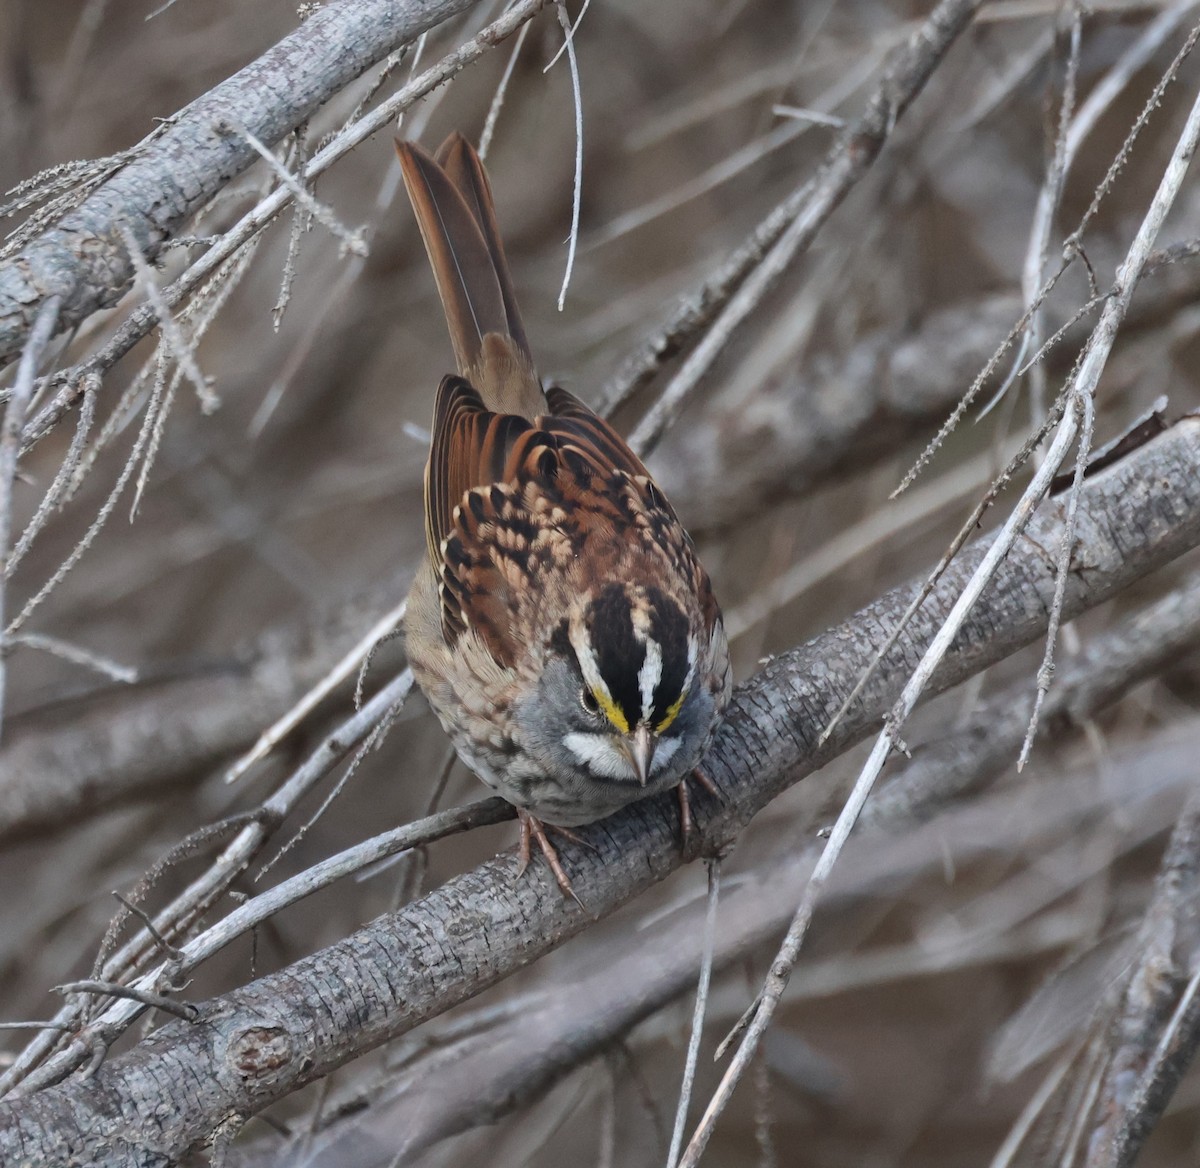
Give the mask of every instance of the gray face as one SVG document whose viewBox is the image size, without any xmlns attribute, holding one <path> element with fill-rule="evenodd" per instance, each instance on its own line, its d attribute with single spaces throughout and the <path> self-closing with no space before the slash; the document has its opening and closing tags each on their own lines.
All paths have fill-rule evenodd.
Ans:
<svg viewBox="0 0 1200 1168">
<path fill-rule="evenodd" d="M 628 743 L 637 726 L 623 733 L 590 698 L 577 670 L 569 661 L 556 656 L 542 673 L 536 698 L 523 702 L 516 712 L 527 746 L 552 774 L 576 773 L 597 783 L 636 787 L 641 785 L 634 761 L 629 758 Z M 646 793 L 676 785 L 698 763 L 714 713 L 714 703 L 706 688 L 693 682 L 670 726 L 657 734 L 651 729 L 653 747 L 646 769 Z"/>
<path fill-rule="evenodd" d="M 605 587 L 555 633 L 546 649 L 546 665 L 535 697 L 515 710 L 526 746 L 547 776 L 571 777 L 576 796 L 615 808 L 635 797 L 637 788 L 649 794 L 680 783 L 700 759 L 715 713 L 715 701 L 700 676 L 701 652 L 682 610 L 656 588 L 613 584 Z"/>
</svg>

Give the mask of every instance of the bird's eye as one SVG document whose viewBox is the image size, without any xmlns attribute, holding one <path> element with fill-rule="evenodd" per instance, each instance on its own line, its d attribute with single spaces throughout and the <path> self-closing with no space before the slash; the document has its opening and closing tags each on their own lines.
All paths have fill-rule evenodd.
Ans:
<svg viewBox="0 0 1200 1168">
<path fill-rule="evenodd" d="M 593 692 L 588 686 L 584 686 L 581 691 L 580 696 L 580 700 L 583 707 L 589 714 L 595 715 L 599 713 L 599 704 Z"/>
</svg>

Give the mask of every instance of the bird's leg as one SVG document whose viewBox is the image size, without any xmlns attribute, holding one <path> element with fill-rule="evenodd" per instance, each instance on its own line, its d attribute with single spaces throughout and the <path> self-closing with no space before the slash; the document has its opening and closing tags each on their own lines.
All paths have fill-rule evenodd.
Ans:
<svg viewBox="0 0 1200 1168">
<path fill-rule="evenodd" d="M 680 813 L 680 849 L 685 859 L 692 859 L 691 848 L 694 832 L 694 825 L 687 786 L 687 780 L 685 779 L 678 784 L 676 789 L 678 797 Z"/>
<path fill-rule="evenodd" d="M 531 859 L 531 841 L 536 840 L 541 851 L 563 894 L 571 897 L 585 911 L 584 906 L 575 892 L 556 850 L 551 843 L 541 821 L 523 809 L 517 809 L 520 831 L 518 879 L 523 875 Z M 555 827 L 554 829 L 570 839 L 584 843 L 576 834 L 566 829 Z"/>
<path fill-rule="evenodd" d="M 694 781 L 708 793 L 718 799 L 722 798 L 720 791 L 712 780 L 698 765 L 676 788 L 680 807 L 681 843 L 681 852 L 687 860 L 694 859 L 698 851 L 692 848 L 695 826 L 688 789 L 688 781 Z"/>
<path fill-rule="evenodd" d="M 706 792 L 719 800 L 723 801 L 722 793 L 710 776 L 704 771 L 700 765 L 696 765 L 691 772 L 689 777 L 702 787 Z"/>
</svg>

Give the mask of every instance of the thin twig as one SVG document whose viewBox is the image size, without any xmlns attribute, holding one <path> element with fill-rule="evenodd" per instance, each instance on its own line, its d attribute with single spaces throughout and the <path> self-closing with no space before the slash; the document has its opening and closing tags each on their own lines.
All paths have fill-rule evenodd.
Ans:
<svg viewBox="0 0 1200 1168">
<path fill-rule="evenodd" d="M 69 1025 L 47 1020 L 43 1021 L 10 1021 L 0 1022 L 0 1030 L 15 1030 L 54 1031 L 65 1033 L 71 1032 L 74 1028 Z"/>
<path fill-rule="evenodd" d="M 378 107 L 344 129 L 314 156 L 304 168 L 301 181 L 306 186 L 373 134 L 387 127 L 399 114 L 468 66 L 538 13 L 550 0 L 519 0 L 507 12 L 400 89 Z M 26 448 L 43 438 L 79 397 L 78 377 L 88 370 L 106 371 L 148 333 L 158 318 L 150 307 L 134 312 L 104 347 L 85 362 L 85 367 L 66 370 L 54 379 L 64 387 L 26 426 L 23 437 Z M 166 306 L 174 306 L 260 231 L 292 200 L 292 191 L 281 186 L 261 200 L 161 293 Z"/>
<path fill-rule="evenodd" d="M 531 25 L 527 22 L 521 28 L 494 94 L 481 132 L 477 151 L 481 159 L 486 159 L 494 134 L 507 92 L 508 86 Z"/>
<path fill-rule="evenodd" d="M 897 622 L 874 653 L 862 675 L 840 704 L 821 733 L 819 742 L 825 742 L 862 692 L 887 655 L 899 640 L 925 601 L 1002 490 L 1006 488 L 1018 470 L 1059 421 L 1062 406 L 1057 405 L 1044 424 L 1036 433 L 1026 440 L 988 487 L 943 553 L 938 563 L 926 578 L 922 588 L 914 595 Z"/>
<path fill-rule="evenodd" d="M 835 142 L 806 196 L 785 220 L 763 256 L 739 282 L 710 328 L 630 436 L 630 446 L 641 455 L 652 449 L 742 323 L 801 251 L 809 246 L 822 226 L 868 169 L 898 122 L 952 44 L 971 21 L 981 0 L 942 0 L 930 17 L 907 42 L 884 73 L 862 116 Z"/>
<path fill-rule="evenodd" d="M 835 824 L 767 978 L 739 1046 L 685 1152 L 680 1168 L 695 1168 L 719 1117 L 750 1063 L 778 1005 L 800 951 L 818 897 L 887 758 L 899 740 L 899 733 L 977 600 L 1028 523 L 1079 432 L 1082 410 L 1080 399 L 1094 394 L 1144 265 L 1165 218 L 1181 188 L 1200 135 L 1200 97 L 1199 93 L 1147 212 L 1119 270 L 1113 295 L 1108 299 L 1068 391 L 1073 407 L 1066 412 L 1044 462 L 965 587 L 902 691 Z"/>
<path fill-rule="evenodd" d="M 40 201 L 80 186 L 96 185 L 123 164 L 127 157 L 125 153 L 96 159 L 85 159 L 56 164 L 41 171 L 4 192 L 11 200 L 0 205 L 0 219 L 9 217 Z"/>
<path fill-rule="evenodd" d="M 237 133 L 258 153 L 281 183 L 291 192 L 294 201 L 325 227 L 340 242 L 342 253 L 349 252 L 358 256 L 367 256 L 368 250 L 362 228 L 352 230 L 343 225 L 328 205 L 315 198 L 297 177 L 283 165 L 273 152 L 266 147 L 248 128 L 236 122 L 223 126 L 217 129 Z"/>
<path fill-rule="evenodd" d="M 1110 191 L 1118 176 L 1124 169 L 1134 146 L 1153 114 L 1160 109 L 1165 92 L 1178 75 L 1183 64 L 1200 39 L 1200 24 L 1191 30 L 1167 69 L 1159 79 L 1096 189 L 1090 203 L 1075 229 L 1064 243 L 1064 255 L 1069 256 L 1074 246 L 1078 245 L 1104 199 Z M 1119 73 L 1113 80 L 1114 87 L 1120 81 Z"/>
<path fill-rule="evenodd" d="M 158 930 L 150 916 L 139 906 L 128 899 L 118 891 L 114 890 L 112 895 L 128 912 L 137 917 L 160 951 L 168 958 L 177 961 L 181 956 L 181 951 L 165 939 Z"/>
<path fill-rule="evenodd" d="M 272 322 L 274 330 L 278 333 L 285 312 L 290 303 L 301 239 L 311 226 L 312 214 L 301 205 L 293 207 L 286 251 L 278 295 L 272 309 Z M 307 136 L 307 123 L 292 133 L 295 146 L 295 160 L 302 171 L 308 159 Z"/>
<path fill-rule="evenodd" d="M 667 1168 L 673 1168 L 677 1165 L 687 1120 L 687 1114 L 694 1083 L 708 999 L 715 948 L 716 922 L 720 882 L 720 858 L 707 859 L 708 890 L 700 971 L 689 1041 L 671 1143 L 666 1162 Z"/>
<path fill-rule="evenodd" d="M 590 233 L 583 248 L 585 254 L 594 252 L 711 192 L 802 137 L 810 130 L 810 125 L 794 121 L 786 121 L 771 128 L 665 192 L 618 215 Z M 844 87 L 851 90 L 858 87 L 859 79 L 854 77 Z M 873 62 L 868 59 L 863 69 L 872 71 Z"/>
<path fill-rule="evenodd" d="M 574 265 L 578 241 L 582 194 L 583 166 L 583 112 L 580 79 L 573 37 L 574 32 L 564 5 L 560 0 L 556 0 L 555 9 L 560 24 L 564 32 L 564 45 L 568 59 L 574 107 L 575 151 L 571 225 L 568 240 L 568 252 L 564 275 L 556 306 L 560 312 L 564 309 L 566 293 L 569 286 Z"/>
<path fill-rule="evenodd" d="M 54 333 L 61 303 L 60 296 L 52 296 L 42 304 L 22 352 L 15 380 L 9 396 L 0 433 L 0 631 L 4 628 L 6 617 L 7 580 L 10 573 L 9 549 L 13 525 L 13 493 L 26 409 L 32 397 L 37 369 L 44 351 Z M 6 638 L 0 637 L 0 735 L 3 728 L 6 686 Z"/>
<path fill-rule="evenodd" d="M 193 345 L 184 335 L 131 230 L 123 222 L 118 228 L 146 299 L 153 309 L 165 342 L 173 358 L 192 384 L 205 414 L 213 412 L 220 405 L 208 380 L 201 372 L 196 362 Z"/>
<path fill-rule="evenodd" d="M 27 244 L 69 212 L 85 201 L 90 194 L 121 169 L 132 156 L 133 150 L 102 159 L 64 164 L 46 169 L 12 189 L 8 194 L 25 193 L 0 209 L 1 218 L 46 199 L 26 220 L 8 234 L 0 251 L 0 260 L 5 260 L 15 255 Z"/>
<path fill-rule="evenodd" d="M 1041 708 L 1052 682 L 1054 671 L 1054 654 L 1061 618 L 1067 578 L 1074 550 L 1078 503 L 1091 449 L 1094 423 L 1094 405 L 1091 393 L 1074 397 L 1074 404 L 1080 413 L 1078 442 L 1074 475 L 1068 498 L 1067 511 L 1056 566 L 1056 580 L 1054 596 L 1050 612 L 1043 659 L 1037 674 L 1037 691 L 1025 739 L 1017 763 L 1018 771 L 1022 770 L 1028 760 L 1036 736 Z"/>
<path fill-rule="evenodd" d="M 69 662 L 95 671 L 119 683 L 132 684 L 138 680 L 138 671 L 95 652 L 48 635 L 36 633 L 19 633 L 8 637 L 8 643 L 41 651 Z"/>
<path fill-rule="evenodd" d="M 786 104 L 777 104 L 772 107 L 772 113 L 780 117 L 799 120 L 836 129 L 843 129 L 846 123 L 844 118 L 807 107 L 798 107 Z"/>
<path fill-rule="evenodd" d="M 1074 153 L 1068 153 L 1070 128 L 1074 116 L 1082 38 L 1083 6 L 1075 2 L 1072 7 L 1068 54 L 1052 158 L 1040 191 L 1027 251 L 1022 283 L 1025 306 L 1031 309 L 1037 300 L 1039 306 L 1033 309 L 1020 349 L 1013 362 L 1014 368 L 1021 368 L 1028 348 L 1038 348 L 1043 328 L 1044 298 L 1039 298 L 1037 290 L 1043 286 L 1048 259 L 1050 231 L 1053 218 L 1061 201 L 1062 189 Z M 1045 416 L 1045 368 L 1039 363 L 1034 363 L 1031 379 L 1030 411 L 1033 418 Z M 1008 377 L 1002 390 L 987 406 L 992 407 L 1015 378 Z"/>
<path fill-rule="evenodd" d="M 52 512 L 59 504 L 74 477 L 93 425 L 100 377 L 98 373 L 85 374 L 82 398 L 75 430 L 70 446 L 53 480 L 14 548 L 7 565 L 7 575 L 11 574 L 30 548 Z"/>
<path fill-rule="evenodd" d="M 339 685 L 345 681 L 377 642 L 401 623 L 406 609 L 406 600 L 401 603 L 378 619 L 356 644 L 312 687 L 284 714 L 262 733 L 252 748 L 231 765 L 224 777 L 227 784 L 233 784 L 256 763 L 268 755 L 305 717 Z"/>
<path fill-rule="evenodd" d="M 10 622 L 5 631 L 6 635 L 11 635 L 23 626 L 32 614 L 60 584 L 91 545 L 109 518 L 129 481 L 153 430 L 161 403 L 167 351 L 161 343 L 157 351 L 157 373 L 144 418 L 131 450 L 114 485 L 88 528 L 53 574 L 26 603 L 19 614 Z M 85 459 L 76 474 L 82 473 L 87 464 Z"/>
<path fill-rule="evenodd" d="M 187 1021 L 195 1021 L 199 1015 L 197 1007 L 189 1003 L 183 1003 L 150 989 L 136 986 L 125 986 L 118 983 L 94 979 L 86 979 L 67 983 L 54 987 L 55 992 L 66 994 L 90 994 L 108 996 L 126 1000 L 139 1006 L 155 1008 Z"/>
<path fill-rule="evenodd" d="M 379 746 L 389 732 L 411 692 L 413 681 L 411 670 L 405 669 L 398 677 L 403 684 L 397 687 L 391 704 L 386 707 L 352 755 L 349 763 L 333 787 L 310 817 L 304 822 L 278 850 L 275 855 L 265 862 L 255 878 L 260 879 L 270 871 L 290 850 L 300 843 L 340 795 L 367 755 Z"/>
<path fill-rule="evenodd" d="M 565 52 L 569 51 L 569 47 L 573 41 L 576 32 L 592 0 L 584 0 L 577 17 L 566 31 L 564 42 L 555 53 L 549 62 L 543 69 L 543 73 L 548 73 Z"/>
</svg>

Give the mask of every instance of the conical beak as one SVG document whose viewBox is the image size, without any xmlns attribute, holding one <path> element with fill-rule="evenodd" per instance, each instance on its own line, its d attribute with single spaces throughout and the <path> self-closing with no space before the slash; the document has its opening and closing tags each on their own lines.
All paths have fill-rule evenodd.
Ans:
<svg viewBox="0 0 1200 1168">
<path fill-rule="evenodd" d="M 630 735 L 621 741 L 620 747 L 634 771 L 641 786 L 646 785 L 657 742 L 656 738 L 648 726 L 640 725 Z"/>
</svg>

